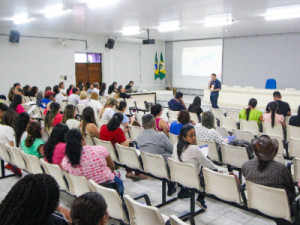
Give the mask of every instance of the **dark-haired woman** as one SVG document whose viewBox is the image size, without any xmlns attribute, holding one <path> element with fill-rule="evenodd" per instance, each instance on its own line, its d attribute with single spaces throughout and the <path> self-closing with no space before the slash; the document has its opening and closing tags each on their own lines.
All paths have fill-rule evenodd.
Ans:
<svg viewBox="0 0 300 225">
<path fill-rule="evenodd" d="M 92 107 L 87 107 L 83 110 L 82 115 L 82 122 L 81 120 L 80 125 L 81 133 L 82 133 L 84 137 L 88 135 L 91 137 L 98 137 L 99 135 L 99 129 L 98 129 L 95 117 L 95 115 L 94 111 Z"/>
<path fill-rule="evenodd" d="M 157 131 L 163 131 L 168 137 L 169 131 L 169 125 L 162 117 L 161 119 L 162 111 L 162 106 L 160 104 L 156 104 L 151 107 L 151 113 L 155 118 Z"/>
<path fill-rule="evenodd" d="M 45 141 L 41 140 L 42 136 L 42 129 L 40 123 L 36 121 L 31 121 L 27 126 L 26 130 L 27 132 L 27 138 L 22 141 L 21 142 L 21 147 L 26 154 L 33 155 L 37 156 L 39 158 L 43 158 L 44 152 L 43 145 L 44 147 L 44 142 Z"/>
<path fill-rule="evenodd" d="M 180 135 L 179 136 L 177 145 L 174 146 L 173 153 L 172 157 L 177 160 L 181 162 L 190 163 L 194 165 L 196 169 L 198 169 L 200 174 L 200 166 L 208 168 L 213 170 L 217 170 L 217 167 L 210 161 L 196 144 L 196 136 L 194 127 L 191 125 L 188 124 L 184 125 L 180 131 Z M 207 207 L 204 200 L 204 196 L 200 193 L 196 201 L 196 204 L 200 207 L 206 211 Z"/>
<path fill-rule="evenodd" d="M 105 200 L 101 194 L 94 192 L 89 192 L 80 196 L 74 200 L 71 207 L 71 211 L 72 225 L 106 225 L 109 217 L 109 215 L 107 211 L 107 205 L 105 201 Z"/>
<path fill-rule="evenodd" d="M 269 108 L 269 113 L 265 113 L 263 116 L 263 121 L 266 122 L 271 123 L 271 124 L 273 128 L 275 124 L 281 124 L 284 129 L 286 126 L 284 116 L 276 113 L 278 108 L 278 106 L 277 102 L 273 101 L 268 104 Z"/>
<path fill-rule="evenodd" d="M 257 104 L 257 100 L 253 98 L 252 98 L 249 100 L 248 107 L 249 108 L 243 109 L 239 112 L 239 118 L 245 120 L 252 120 L 257 122 L 260 126 L 263 119 L 263 113 L 255 108 Z"/>
<path fill-rule="evenodd" d="M 5 144 L 9 144 L 10 146 L 14 146 L 15 144 L 15 133 L 14 128 L 13 130 L 15 120 L 18 114 L 13 110 L 11 109 L 7 109 L 9 110 L 5 111 L 1 119 L 0 130 L 0 142 L 1 142 Z"/>
<path fill-rule="evenodd" d="M 50 130 L 51 127 L 53 127 L 62 122 L 63 116 L 63 114 L 60 114 L 60 107 L 59 103 L 55 102 L 52 102 L 50 105 L 50 111 L 47 111 L 45 117 L 45 128 L 48 130 Z"/>
<path fill-rule="evenodd" d="M 54 178 L 49 175 L 45 174 L 29 174 L 23 178 L 18 181 L 11 189 L 8 193 L 5 198 L 0 205 L 0 225 L 7 225 L 19 224 L 28 225 L 66 225 L 68 224 L 62 214 L 55 212 L 56 210 L 60 210 L 60 207 L 58 207 L 59 201 L 59 188 L 57 183 Z"/>
<path fill-rule="evenodd" d="M 22 140 L 24 140 L 27 136 L 26 128 L 28 124 L 30 121 L 30 115 L 29 117 L 28 113 L 24 112 L 24 113 L 19 114 L 16 118 L 14 122 L 14 127 L 16 139 L 16 147 L 19 147 Z"/>
<path fill-rule="evenodd" d="M 80 125 L 80 122 L 74 118 L 76 118 L 77 109 L 76 106 L 72 105 L 73 104 L 68 104 L 65 108 L 63 114 L 63 118 L 62 123 L 66 124 L 70 129 L 76 128 L 78 129 Z"/>
<path fill-rule="evenodd" d="M 111 95 L 117 93 L 117 82 L 114 82 L 109 86 L 108 91 L 108 95 Z"/>
<path fill-rule="evenodd" d="M 22 94 L 25 96 L 30 96 L 31 90 L 31 89 L 30 85 L 25 85 L 22 90 Z"/>
<path fill-rule="evenodd" d="M 47 162 L 55 164 L 60 165 L 61 162 L 65 155 L 65 150 L 66 146 L 65 141 L 64 139 L 65 135 L 69 130 L 68 126 L 64 124 L 57 124 L 53 129 L 49 138 L 47 142 L 45 143 L 44 148 L 44 155 Z"/>
<path fill-rule="evenodd" d="M 72 83 L 70 86 L 69 84 L 69 87 L 66 92 L 68 97 L 69 96 L 74 93 L 73 92 L 72 89 L 75 87 Z"/>
<path fill-rule="evenodd" d="M 102 183 L 114 180 L 118 186 L 118 191 L 120 195 L 124 195 L 123 194 L 124 189 L 122 180 L 117 176 L 115 176 L 113 172 L 115 167 L 114 163 L 111 158 L 105 147 L 101 146 L 87 146 L 79 130 L 75 129 L 71 129 L 65 136 L 66 146 L 65 156 L 62 161 L 61 164 L 62 169 L 74 175 L 80 176 L 84 176 L 88 179 L 92 179 L 97 183 Z"/>
<path fill-rule="evenodd" d="M 126 91 L 124 86 L 123 85 L 119 85 L 118 89 L 117 90 L 117 94 L 113 97 L 116 99 L 121 98 L 125 99 L 126 98 L 131 98 L 131 96 L 125 93 Z"/>
<path fill-rule="evenodd" d="M 33 86 L 31 89 L 29 96 L 32 97 L 36 97 L 39 90 L 37 86 Z"/>
<path fill-rule="evenodd" d="M 107 96 L 108 94 L 106 88 L 106 83 L 101 83 L 100 88 L 100 90 L 99 95 L 102 96 Z"/>
<path fill-rule="evenodd" d="M 14 95 L 14 97 L 11 103 L 9 108 L 15 110 L 18 114 L 26 112 L 23 106 L 22 105 L 22 96 L 20 95 Z"/>
<path fill-rule="evenodd" d="M 201 122 L 201 118 L 200 116 L 203 112 L 202 108 L 201 107 L 201 98 L 198 96 L 196 96 L 193 101 L 193 103 L 189 105 L 188 110 L 189 112 L 196 113 L 200 122 Z"/>
<path fill-rule="evenodd" d="M 170 126 L 170 133 L 174 134 L 175 135 L 179 135 L 180 133 L 180 131 L 183 125 L 190 123 L 190 115 L 188 111 L 186 110 L 180 110 L 178 114 L 177 121 L 173 121 Z"/>
<path fill-rule="evenodd" d="M 123 117 L 122 123 L 127 130 L 128 126 L 128 125 L 132 125 L 134 123 L 135 119 L 135 115 L 133 115 L 130 119 L 129 121 L 129 119 L 125 113 L 127 107 L 127 103 L 124 101 L 120 101 L 119 103 L 118 101 L 116 108 L 118 112 L 122 113 Z"/>
</svg>

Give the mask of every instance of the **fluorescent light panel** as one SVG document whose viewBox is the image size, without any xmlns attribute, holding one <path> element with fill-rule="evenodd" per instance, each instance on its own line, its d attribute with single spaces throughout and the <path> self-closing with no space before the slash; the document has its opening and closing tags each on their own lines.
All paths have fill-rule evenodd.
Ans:
<svg viewBox="0 0 300 225">
<path fill-rule="evenodd" d="M 300 5 L 298 4 L 299 5 L 294 5 L 279 7 L 269 8 L 266 13 L 264 18 L 268 21 L 277 20 L 290 19 L 295 18 L 299 18 L 300 16 Z"/>
<path fill-rule="evenodd" d="M 30 19 L 27 13 L 22 14 L 16 15 L 13 17 L 13 20 L 14 24 L 21 24 L 26 23 L 30 21 Z"/>
<path fill-rule="evenodd" d="M 134 26 L 130 27 L 123 27 L 122 32 L 123 35 L 135 35 L 140 34 L 140 30 L 139 26 Z"/>
<path fill-rule="evenodd" d="M 224 26 L 233 24 L 233 20 L 230 14 L 228 15 L 219 15 L 215 16 L 205 17 L 204 24 L 205 27 L 209 27 Z"/>
<path fill-rule="evenodd" d="M 158 28 L 159 32 L 164 32 L 175 31 L 180 30 L 180 26 L 179 21 L 170 21 L 168 22 L 164 22 L 160 23 L 159 27 Z"/>
<path fill-rule="evenodd" d="M 88 7 L 91 8 L 105 7 L 113 5 L 117 3 L 117 0 L 87 0 L 86 2 Z"/>
<path fill-rule="evenodd" d="M 61 4 L 56 5 L 50 6 L 45 8 L 45 17 L 47 18 L 51 18 L 60 16 L 64 15 L 67 11 L 63 9 L 63 5 Z"/>
</svg>

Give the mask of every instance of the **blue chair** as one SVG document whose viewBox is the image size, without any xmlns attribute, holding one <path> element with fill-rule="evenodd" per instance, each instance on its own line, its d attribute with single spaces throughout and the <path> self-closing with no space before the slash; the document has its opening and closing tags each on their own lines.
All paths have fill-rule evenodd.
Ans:
<svg viewBox="0 0 300 225">
<path fill-rule="evenodd" d="M 274 79 L 268 79 L 266 82 L 265 89 L 276 89 L 276 80 Z"/>
</svg>

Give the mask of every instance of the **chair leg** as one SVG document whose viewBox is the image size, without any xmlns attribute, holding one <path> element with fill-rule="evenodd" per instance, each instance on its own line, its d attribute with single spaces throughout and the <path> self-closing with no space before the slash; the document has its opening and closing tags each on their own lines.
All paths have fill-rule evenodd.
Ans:
<svg viewBox="0 0 300 225">
<path fill-rule="evenodd" d="M 195 191 L 193 190 L 191 190 L 190 206 L 190 213 L 189 218 L 191 225 L 195 225 L 194 217 L 195 211 Z"/>
<path fill-rule="evenodd" d="M 167 182 L 166 180 L 162 180 L 162 203 L 161 203 L 155 206 L 158 208 L 162 207 L 177 200 L 177 197 L 173 198 L 169 200 L 167 200 Z"/>
<path fill-rule="evenodd" d="M 16 174 L 6 175 L 5 174 L 5 167 L 4 160 L 1 159 L 1 175 L 0 179 L 8 178 L 9 177 L 16 176 Z"/>
</svg>

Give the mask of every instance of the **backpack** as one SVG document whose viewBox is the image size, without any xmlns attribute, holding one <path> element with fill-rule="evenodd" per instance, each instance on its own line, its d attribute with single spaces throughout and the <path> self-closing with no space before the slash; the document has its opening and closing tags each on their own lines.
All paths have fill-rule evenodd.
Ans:
<svg viewBox="0 0 300 225">
<path fill-rule="evenodd" d="M 251 143 L 245 140 L 239 139 L 238 140 L 234 140 L 229 143 L 229 145 L 237 146 L 241 147 L 245 147 L 248 154 L 248 156 L 249 160 L 254 158 L 253 149 L 251 144 L 249 144 Z"/>
</svg>

